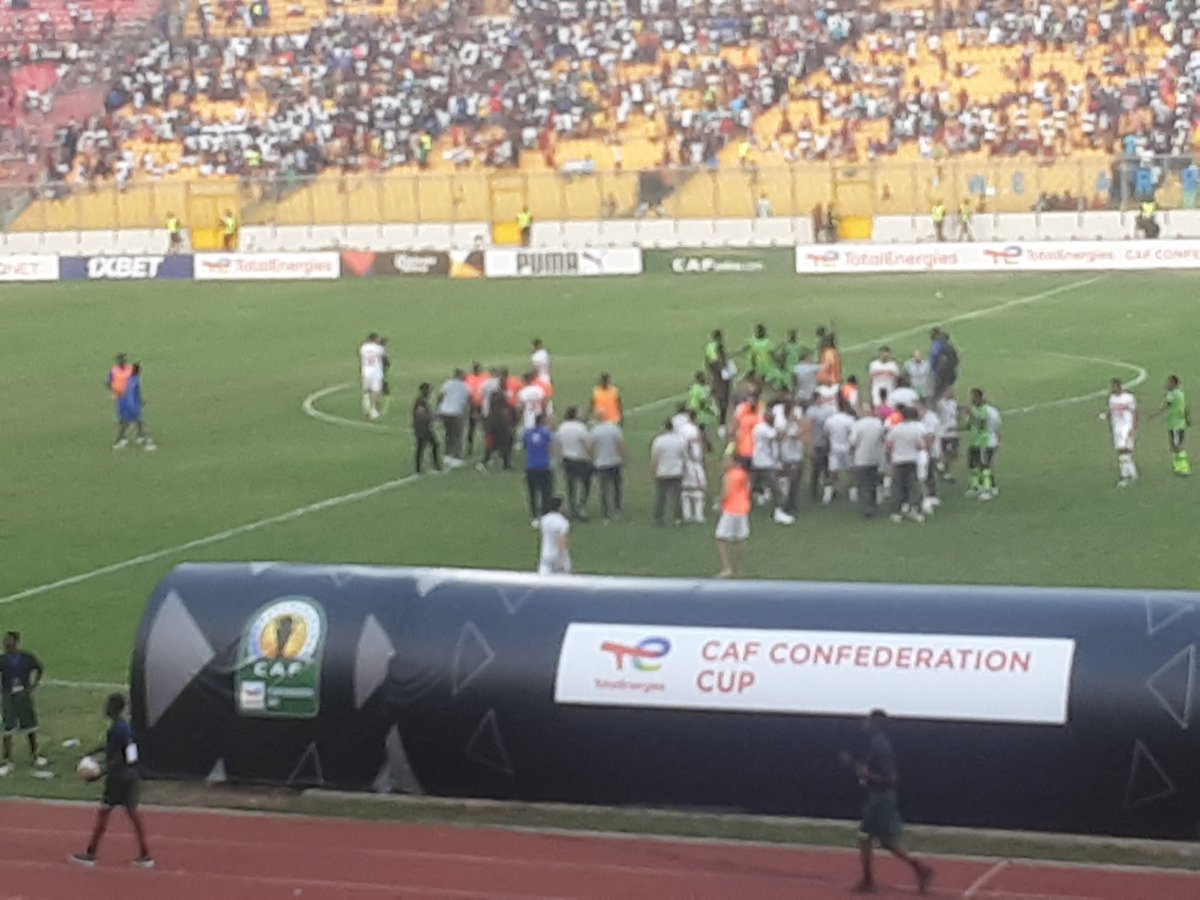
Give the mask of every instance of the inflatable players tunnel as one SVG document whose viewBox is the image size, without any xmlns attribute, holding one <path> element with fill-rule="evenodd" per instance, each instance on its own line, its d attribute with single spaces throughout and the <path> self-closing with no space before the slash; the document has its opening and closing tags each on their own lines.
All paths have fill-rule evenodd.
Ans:
<svg viewBox="0 0 1200 900">
<path fill-rule="evenodd" d="M 860 746 L 860 717 L 875 706 L 888 710 L 902 775 L 902 802 L 909 820 L 932 823 L 1185 838 L 1196 836 L 1200 814 L 1200 702 L 1195 695 L 1200 594 L 1071 590 L 533 576 L 501 572 L 255 564 L 203 564 L 174 568 L 150 599 L 138 634 L 132 674 L 135 721 L 149 775 L 160 777 L 543 801 L 711 808 L 824 817 L 852 817 L 859 803 L 856 784 L 838 760 L 839 751 Z"/>
</svg>

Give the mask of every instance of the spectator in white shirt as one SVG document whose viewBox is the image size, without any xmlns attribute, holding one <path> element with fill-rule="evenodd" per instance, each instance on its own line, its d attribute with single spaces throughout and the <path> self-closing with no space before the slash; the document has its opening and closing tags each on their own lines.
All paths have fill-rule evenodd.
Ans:
<svg viewBox="0 0 1200 900">
<path fill-rule="evenodd" d="M 868 517 L 874 515 L 878 505 L 877 490 L 880 469 L 884 466 L 885 423 L 877 416 L 872 414 L 870 406 L 863 404 L 861 416 L 854 423 L 850 436 L 851 462 L 856 473 L 859 497 L 863 507 L 864 515 Z"/>
<path fill-rule="evenodd" d="M 570 518 L 582 521 L 587 521 L 586 508 L 590 494 L 593 470 L 591 435 L 587 425 L 578 418 L 578 409 L 573 406 L 566 410 L 564 420 L 557 429 L 555 443 L 561 462 L 567 487 L 567 504 Z"/>
<path fill-rule="evenodd" d="M 591 429 L 591 446 L 595 471 L 599 486 L 602 514 L 606 523 L 614 516 L 620 516 L 622 512 L 623 468 L 625 460 L 625 447 L 622 429 L 618 423 L 608 420 L 602 411 L 597 411 L 598 423 Z"/>
<path fill-rule="evenodd" d="M 903 410 L 904 420 L 892 428 L 887 437 L 886 444 L 893 471 L 895 489 L 895 506 L 892 517 L 893 522 L 901 522 L 906 513 L 913 521 L 924 522 L 924 516 L 921 511 L 922 495 L 918 480 L 918 465 L 922 453 L 928 451 L 929 436 L 924 425 L 918 420 L 916 410 L 906 406 Z"/>
<path fill-rule="evenodd" d="M 674 524 L 679 525 L 682 520 L 682 507 L 681 498 L 682 482 L 688 459 L 688 451 L 685 439 L 674 431 L 671 420 L 666 420 L 661 433 L 653 440 L 651 448 L 651 466 L 656 488 L 653 520 L 655 525 L 660 527 L 665 524 L 665 515 L 669 504 Z"/>
<path fill-rule="evenodd" d="M 455 369 L 453 376 L 442 384 L 439 395 L 438 415 L 444 429 L 446 462 L 447 467 L 454 468 L 462 465 L 462 442 L 470 401 L 469 390 L 465 382 L 465 373 L 460 369 Z"/>
</svg>

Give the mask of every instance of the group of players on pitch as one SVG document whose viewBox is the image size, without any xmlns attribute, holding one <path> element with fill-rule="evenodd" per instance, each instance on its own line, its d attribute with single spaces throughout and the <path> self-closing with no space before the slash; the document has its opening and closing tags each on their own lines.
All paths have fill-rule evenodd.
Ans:
<svg viewBox="0 0 1200 900">
<path fill-rule="evenodd" d="M 777 345 L 761 323 L 741 349 L 727 350 L 722 332 L 714 331 L 704 350 L 705 370 L 697 372 L 684 408 L 706 432 L 727 439 L 725 495 L 747 481 L 755 503 L 772 508 L 775 523 L 792 524 L 806 471 L 811 498 L 828 506 L 841 496 L 860 504 L 869 517 L 890 497 L 892 521 L 922 521 L 939 506 L 938 480 L 953 481 L 952 469 L 959 452 L 961 428 L 967 430 L 970 473 L 968 495 L 987 501 L 999 494 L 993 471 L 1003 418 L 978 387 L 970 392 L 970 406 L 961 414 L 955 391 L 960 359 L 947 331 L 934 328 L 928 358 L 920 349 L 902 364 L 885 345 L 868 367 L 869 386 L 861 390 L 856 375 L 843 376 L 841 355 L 833 329 L 817 329 L 815 351 L 803 345 L 794 329 Z M 723 495 L 718 541 L 737 540 L 747 530 L 736 511 L 746 505 Z M 747 370 L 739 377 L 737 360 L 744 358 Z M 728 473 L 732 467 L 745 470 L 747 477 Z"/>
</svg>

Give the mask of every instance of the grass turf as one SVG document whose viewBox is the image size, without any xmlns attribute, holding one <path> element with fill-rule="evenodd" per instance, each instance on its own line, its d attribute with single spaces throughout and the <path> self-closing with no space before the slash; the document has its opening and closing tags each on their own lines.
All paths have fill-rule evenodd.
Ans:
<svg viewBox="0 0 1200 900">
<path fill-rule="evenodd" d="M 581 572 L 705 577 L 717 571 L 710 526 L 658 532 L 649 525 L 648 444 L 675 396 L 686 388 L 708 330 L 722 326 L 735 344 L 760 320 L 775 331 L 837 321 L 848 371 L 862 375 L 881 337 L 902 357 L 928 343 L 924 325 L 947 321 L 964 360 L 963 386 L 981 384 L 1007 414 L 997 475 L 1003 494 L 989 505 L 967 500 L 952 486 L 941 511 L 923 526 L 865 522 L 847 505 L 804 510 L 794 528 L 757 524 L 747 568 L 750 577 L 1186 588 L 1196 583 L 1189 554 L 1180 552 L 1180 519 L 1195 507 L 1195 484 L 1172 477 L 1162 422 L 1144 427 L 1139 452 L 1143 483 L 1119 492 L 1107 426 L 1095 419 L 1104 399 L 1073 400 L 1106 388 L 1109 377 L 1149 373 L 1139 392 L 1145 412 L 1158 406 L 1164 376 L 1176 370 L 1190 388 L 1199 376 L 1188 365 L 1200 310 L 1190 304 L 1195 277 L 1183 274 L 813 278 L 761 274 L 518 281 L 370 280 L 321 284 L 88 283 L 6 287 L 0 298 L 1 376 L 8 392 L 0 451 L 0 597 L 394 480 L 412 471 L 407 408 L 418 380 L 442 381 L 454 366 L 479 361 L 524 366 L 531 336 L 544 337 L 554 356 L 557 404 L 585 403 L 597 373 L 610 370 L 623 392 L 632 460 L 626 477 L 630 523 L 578 526 L 573 539 L 573 560 Z M 177 561 L 251 559 L 533 568 L 537 539 L 528 527 L 521 477 L 463 471 L 412 483 L 0 605 L 0 628 L 22 630 L 27 648 L 42 655 L 52 679 L 122 683 L 143 601 L 159 578 Z M 355 347 L 369 329 L 392 337 L 394 398 L 382 426 L 371 428 L 316 420 L 300 408 L 306 396 L 357 379 Z M 143 362 L 148 421 L 160 452 L 110 451 L 112 410 L 102 383 L 112 355 L 122 349 Z M 102 689 L 46 685 L 40 704 L 48 741 L 97 735 Z M 0 793 L 88 795 L 75 780 L 37 781 L 21 772 L 0 783 Z M 326 416 L 360 421 L 355 387 L 326 392 L 311 408 Z M 60 776 L 72 755 L 57 750 Z"/>
</svg>

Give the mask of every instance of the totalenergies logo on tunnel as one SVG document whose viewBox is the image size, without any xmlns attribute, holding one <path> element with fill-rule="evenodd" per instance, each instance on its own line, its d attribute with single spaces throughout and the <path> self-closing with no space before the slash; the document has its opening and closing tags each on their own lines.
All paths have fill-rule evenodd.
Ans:
<svg viewBox="0 0 1200 900">
<path fill-rule="evenodd" d="M 632 668 L 639 672 L 656 672 L 662 668 L 661 660 L 667 656 L 671 649 L 671 641 L 662 637 L 653 636 L 645 638 L 636 644 L 631 644 L 608 640 L 603 641 L 600 646 L 601 652 L 613 654 L 614 664 L 617 671 L 626 671 L 625 666 L 627 659 L 631 664 Z"/>
</svg>

